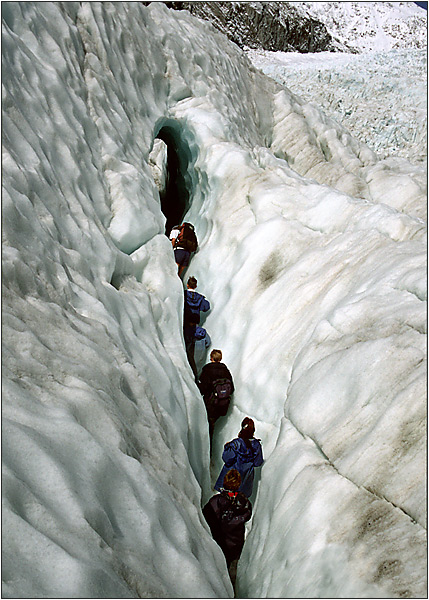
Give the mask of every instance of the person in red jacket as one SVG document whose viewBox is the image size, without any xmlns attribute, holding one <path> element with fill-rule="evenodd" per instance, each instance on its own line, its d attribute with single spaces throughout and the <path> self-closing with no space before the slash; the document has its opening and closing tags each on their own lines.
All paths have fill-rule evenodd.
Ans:
<svg viewBox="0 0 429 600">
<path fill-rule="evenodd" d="M 213 537 L 223 551 L 233 584 L 235 583 L 235 576 L 237 563 L 242 551 L 245 539 L 245 524 L 252 516 L 252 506 L 249 500 L 237 490 L 241 483 L 241 476 L 237 470 L 233 469 L 226 473 L 223 482 L 223 487 L 220 493 L 213 496 L 203 508 L 203 514 L 210 528 Z"/>
<path fill-rule="evenodd" d="M 190 223 L 185 222 L 181 225 L 177 225 L 172 228 L 169 238 L 171 240 L 174 251 L 175 260 L 178 267 L 178 274 L 180 278 L 184 270 L 188 267 L 190 259 L 192 253 L 196 251 L 198 246 L 198 241 L 195 233 L 194 226 Z"/>
</svg>

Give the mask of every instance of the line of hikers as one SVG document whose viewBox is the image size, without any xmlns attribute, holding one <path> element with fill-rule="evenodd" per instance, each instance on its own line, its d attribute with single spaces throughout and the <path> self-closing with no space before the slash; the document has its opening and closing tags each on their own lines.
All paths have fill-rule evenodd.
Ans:
<svg viewBox="0 0 429 600">
<path fill-rule="evenodd" d="M 202 510 L 213 537 L 224 553 L 233 586 L 235 582 L 237 563 L 243 548 L 245 537 L 245 524 L 252 516 L 252 506 L 249 499 L 253 490 L 254 468 L 262 465 L 263 459 L 261 441 L 254 437 L 255 425 L 251 418 L 245 417 L 241 424 L 241 429 L 236 438 L 225 444 L 222 456 L 224 465 L 213 488 L 220 492 L 211 498 Z M 227 366 L 222 361 L 222 350 L 215 349 L 210 352 L 210 362 L 203 367 L 199 376 L 195 359 L 195 352 L 204 353 L 211 343 L 210 337 L 206 330 L 200 326 L 201 312 L 207 313 L 210 309 L 210 303 L 203 295 L 196 291 L 197 281 L 194 277 L 189 277 L 184 294 L 184 333 L 187 357 L 206 408 L 209 426 L 210 447 L 211 449 L 214 426 L 218 418 L 227 414 L 234 388 L 233 378 Z M 187 222 L 173 228 L 170 234 L 179 276 L 189 265 L 191 254 L 197 250 L 198 242 L 193 226 Z"/>
</svg>

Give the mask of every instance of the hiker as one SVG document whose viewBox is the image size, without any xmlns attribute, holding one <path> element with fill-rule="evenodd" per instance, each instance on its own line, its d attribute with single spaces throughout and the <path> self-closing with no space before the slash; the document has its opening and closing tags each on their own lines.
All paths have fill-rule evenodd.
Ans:
<svg viewBox="0 0 429 600">
<path fill-rule="evenodd" d="M 203 508 L 203 514 L 210 528 L 213 537 L 224 553 L 233 585 L 235 582 L 236 568 L 238 560 L 241 554 L 245 539 L 245 522 L 251 518 L 252 512 L 252 506 L 250 502 L 238 489 L 241 483 L 240 473 L 235 469 L 231 469 L 225 474 L 220 494 L 213 496 Z"/>
<path fill-rule="evenodd" d="M 206 330 L 198 325 L 197 318 L 191 315 L 189 322 L 184 327 L 184 334 L 186 351 L 189 363 L 193 372 L 196 383 L 198 379 L 198 374 L 195 359 L 195 348 L 197 343 L 203 343 L 205 347 L 209 346 L 211 342 L 210 338 Z"/>
<path fill-rule="evenodd" d="M 195 291 L 197 286 L 197 282 L 196 278 L 192 276 L 188 278 L 187 285 L 187 289 L 185 290 L 184 307 L 184 322 L 187 322 L 191 313 L 198 316 L 198 324 L 200 321 L 200 312 L 207 312 L 210 308 L 210 304 L 208 300 L 201 294 Z"/>
<path fill-rule="evenodd" d="M 191 253 L 196 251 L 198 246 L 197 238 L 192 224 L 186 222 L 181 225 L 177 225 L 172 228 L 169 236 L 173 246 L 176 264 L 178 265 L 178 274 L 181 278 L 182 273 L 189 264 Z"/>
<path fill-rule="evenodd" d="M 214 425 L 218 418 L 226 415 L 230 402 L 231 395 L 234 391 L 234 385 L 232 376 L 229 370 L 225 364 L 221 362 L 222 358 L 222 354 L 221 350 L 215 349 L 210 352 L 210 362 L 203 367 L 199 379 L 198 386 L 203 397 L 207 412 L 209 427 L 209 435 L 211 441 L 213 435 Z"/>
<path fill-rule="evenodd" d="M 200 370 L 206 359 L 207 350 L 211 344 L 211 339 L 206 329 L 199 326 L 197 330 L 197 335 L 195 339 L 194 350 L 194 359 L 196 367 L 197 373 Z M 205 331 L 205 336 L 201 338 L 201 330 Z M 196 377 L 196 382 L 198 379 Z"/>
<path fill-rule="evenodd" d="M 224 477 L 227 471 L 233 468 L 238 470 L 242 479 L 239 491 L 249 498 L 252 495 L 254 475 L 254 467 L 258 467 L 262 465 L 263 461 L 262 448 L 260 441 L 254 437 L 255 428 L 253 420 L 246 416 L 241 423 L 241 429 L 237 438 L 225 444 L 222 459 L 225 462 L 214 488 L 220 491 Z"/>
</svg>

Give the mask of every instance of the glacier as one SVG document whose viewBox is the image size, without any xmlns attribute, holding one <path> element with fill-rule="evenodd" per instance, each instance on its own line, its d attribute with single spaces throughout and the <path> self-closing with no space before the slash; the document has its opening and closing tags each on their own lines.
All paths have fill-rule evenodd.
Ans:
<svg viewBox="0 0 429 600">
<path fill-rule="evenodd" d="M 403 157 L 416 164 L 427 162 L 427 62 L 426 49 L 408 49 L 367 52 L 356 54 L 324 52 L 308 55 L 293 53 L 248 50 L 247 54 L 254 65 L 279 83 L 286 86 L 296 94 L 322 109 L 345 126 L 354 136 L 374 150 L 380 158 L 386 158 L 390 156 Z"/>
<path fill-rule="evenodd" d="M 63 2 L 6 2 L 2 4 L 3 78 L 3 432 L 3 597 L 180 598 L 226 598 L 234 596 L 222 552 L 211 537 L 201 511 L 219 471 L 223 444 L 237 434 L 242 416 L 252 416 L 265 454 L 252 499 L 254 509 L 237 575 L 236 597 L 342 598 L 426 597 L 426 174 L 423 167 L 399 156 L 380 157 L 332 117 L 254 68 L 246 55 L 208 24 L 158 3 Z M 217 422 L 211 461 L 205 409 L 186 358 L 182 330 L 183 289 L 165 227 L 177 214 L 194 223 L 200 244 L 188 270 L 213 306 L 203 324 L 234 376 L 236 389 L 228 415 Z M 175 161 L 172 202 L 160 205 L 171 161 Z"/>
</svg>

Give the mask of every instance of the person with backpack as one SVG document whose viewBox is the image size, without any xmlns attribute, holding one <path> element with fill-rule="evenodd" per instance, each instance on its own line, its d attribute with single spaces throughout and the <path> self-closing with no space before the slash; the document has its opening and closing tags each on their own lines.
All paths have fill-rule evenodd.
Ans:
<svg viewBox="0 0 429 600">
<path fill-rule="evenodd" d="M 198 380 L 198 373 L 195 361 L 195 350 L 196 344 L 199 351 L 200 347 L 198 344 L 203 344 L 206 349 L 209 346 L 211 342 L 210 338 L 206 330 L 198 325 L 197 317 L 191 315 L 190 320 L 185 324 L 184 329 L 185 346 L 189 364 L 190 364 L 192 370 L 195 378 L 196 383 Z"/>
<path fill-rule="evenodd" d="M 207 350 L 211 344 L 211 339 L 209 334 L 205 328 L 197 326 L 194 347 L 194 358 L 196 369 L 197 374 L 206 360 Z M 205 336 L 201 338 L 201 330 L 205 331 Z M 196 377 L 196 382 L 198 381 L 198 377 Z"/>
<path fill-rule="evenodd" d="M 232 376 L 229 370 L 225 364 L 221 362 L 222 358 L 222 354 L 221 350 L 215 349 L 210 352 L 210 362 L 203 367 L 197 384 L 203 397 L 207 412 L 209 427 L 210 442 L 211 441 L 216 420 L 220 417 L 226 415 L 230 402 L 230 398 L 234 391 L 234 385 Z"/>
<path fill-rule="evenodd" d="M 198 243 L 194 228 L 192 224 L 186 222 L 181 225 L 177 225 L 173 227 L 170 233 L 170 238 L 174 250 L 175 260 L 178 267 L 178 273 L 179 277 L 189 264 L 191 253 L 197 251 Z"/>
<path fill-rule="evenodd" d="M 210 311 L 210 303 L 203 295 L 195 291 L 197 286 L 197 280 L 194 276 L 188 278 L 187 285 L 187 289 L 185 290 L 184 303 L 184 322 L 186 323 L 189 319 L 191 314 L 198 317 L 198 324 L 200 321 L 200 313 Z"/>
<path fill-rule="evenodd" d="M 260 467 L 263 463 L 262 447 L 259 439 L 254 438 L 255 426 L 253 420 L 246 416 L 241 423 L 241 429 L 237 438 L 225 444 L 222 458 L 224 465 L 214 487 L 217 490 L 222 489 L 223 480 L 226 473 L 231 469 L 237 469 L 241 476 L 241 483 L 239 491 L 249 498 L 252 494 L 254 477 L 254 467 Z"/>
<path fill-rule="evenodd" d="M 238 491 L 241 483 L 241 478 L 238 470 L 232 469 L 227 472 L 222 480 L 223 486 L 219 493 L 212 497 L 203 508 L 203 514 L 209 526 L 214 539 L 223 551 L 230 574 L 233 585 L 235 584 L 236 565 L 241 554 L 245 539 L 245 523 L 252 517 L 252 506 L 248 498 Z"/>
</svg>

